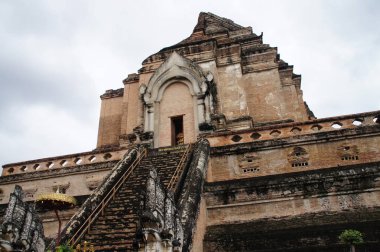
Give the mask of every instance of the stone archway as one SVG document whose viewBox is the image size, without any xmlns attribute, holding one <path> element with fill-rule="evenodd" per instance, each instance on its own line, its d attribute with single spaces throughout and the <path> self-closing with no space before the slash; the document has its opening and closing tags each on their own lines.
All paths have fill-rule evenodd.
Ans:
<svg viewBox="0 0 380 252">
<path fill-rule="evenodd" d="M 183 143 L 187 143 L 194 142 L 196 139 L 195 130 L 197 125 L 196 124 L 194 106 L 194 97 L 190 94 L 188 86 L 182 82 L 178 82 L 174 82 L 165 88 L 161 101 L 157 110 L 159 115 L 156 119 L 157 126 L 155 128 L 158 135 L 158 146 L 164 146 L 175 145 L 177 143 L 178 134 L 174 132 L 173 118 L 181 118 L 182 128 L 181 133 L 183 137 Z"/>
<path fill-rule="evenodd" d="M 167 138 L 160 137 L 161 134 L 171 134 L 167 132 L 164 133 L 160 123 L 164 121 L 160 114 L 163 110 L 161 103 L 165 106 L 179 106 L 171 102 L 167 96 L 166 91 L 171 92 L 170 89 L 182 87 L 181 95 L 185 96 L 183 87 L 187 87 L 189 97 L 191 97 L 193 109 L 193 120 L 187 120 L 186 128 L 190 122 L 194 137 L 190 137 L 187 142 L 195 140 L 199 132 L 198 125 L 209 121 L 210 113 L 210 99 L 207 93 L 208 87 L 207 80 L 199 66 L 175 52 L 173 52 L 171 56 L 157 69 L 155 73 L 150 79 L 148 84 L 140 86 L 140 92 L 143 96 L 144 104 L 144 132 L 154 132 L 154 146 L 157 147 L 163 146 L 168 144 Z M 164 108 L 165 113 L 164 116 L 175 116 L 175 111 L 171 114 L 166 113 L 171 108 Z M 163 102 L 163 98 L 168 100 Z M 185 104 L 188 106 L 189 102 Z M 185 141 L 186 144 L 186 136 Z"/>
</svg>

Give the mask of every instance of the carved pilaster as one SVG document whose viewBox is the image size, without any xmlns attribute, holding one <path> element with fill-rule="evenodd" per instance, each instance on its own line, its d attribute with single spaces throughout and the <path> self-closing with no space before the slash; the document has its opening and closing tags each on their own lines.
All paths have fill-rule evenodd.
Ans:
<svg viewBox="0 0 380 252">
<path fill-rule="evenodd" d="M 0 240 L 0 246 L 8 251 L 30 251 L 43 252 L 45 248 L 43 229 L 41 221 L 36 213 L 33 205 L 23 202 L 22 197 L 23 194 L 21 186 L 15 185 L 15 191 L 10 195 L 10 199 L 3 222 L 1 226 L 1 233 L 4 240 Z"/>
<path fill-rule="evenodd" d="M 140 250 L 138 251 L 168 251 L 166 252 L 174 251 L 173 247 L 180 248 L 180 241 L 183 237 L 182 231 L 179 232 L 182 228 L 174 202 L 173 197 L 160 182 L 155 169 L 149 171 L 149 176 L 147 179 L 145 196 L 142 203 L 142 207 L 140 215 L 140 230 L 136 236 L 137 237 L 133 245 Z"/>
</svg>

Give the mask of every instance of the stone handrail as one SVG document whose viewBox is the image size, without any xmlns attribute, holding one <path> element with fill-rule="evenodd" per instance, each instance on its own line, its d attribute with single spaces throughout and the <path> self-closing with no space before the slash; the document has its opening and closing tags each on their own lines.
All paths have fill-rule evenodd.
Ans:
<svg viewBox="0 0 380 252">
<path fill-rule="evenodd" d="M 61 234 L 62 236 L 61 243 L 65 243 L 72 239 L 74 235 L 77 235 L 79 231 L 80 233 L 84 223 L 89 220 L 88 219 L 99 206 L 106 199 L 109 192 L 115 189 L 115 185 L 126 176 L 128 176 L 131 167 L 133 168 L 137 162 L 146 155 L 146 149 L 143 147 L 134 147 L 129 149 L 125 156 L 122 160 L 118 162 L 107 177 L 103 181 L 103 182 L 85 202 L 80 209 L 70 220 L 66 225 Z"/>
<path fill-rule="evenodd" d="M 182 171 L 185 167 L 187 159 L 188 159 L 189 153 L 192 149 L 192 144 L 189 144 L 186 149 L 181 158 L 171 179 L 170 180 L 168 185 L 167 188 L 170 191 L 175 191 L 177 184 L 178 186 L 178 181 L 180 180 Z"/>
<path fill-rule="evenodd" d="M 194 145 L 193 155 L 190 166 L 187 173 L 179 198 L 178 203 L 180 213 L 180 217 L 183 229 L 183 244 L 182 251 L 191 251 L 191 245 L 196 224 L 197 215 L 198 215 L 201 198 L 201 193 L 203 189 L 203 185 L 205 180 L 209 154 L 210 150 L 209 142 L 205 139 L 199 139 Z"/>
</svg>

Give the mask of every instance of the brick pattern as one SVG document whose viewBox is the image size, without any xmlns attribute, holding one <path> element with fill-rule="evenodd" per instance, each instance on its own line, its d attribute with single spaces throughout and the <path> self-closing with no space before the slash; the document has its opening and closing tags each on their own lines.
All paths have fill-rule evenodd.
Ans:
<svg viewBox="0 0 380 252">
<path fill-rule="evenodd" d="M 184 149 L 177 149 L 161 151 L 156 149 L 150 151 L 147 157 L 141 161 L 141 165 L 136 168 L 134 172 L 121 188 L 115 198 L 106 208 L 104 214 L 97 219 L 91 227 L 88 233 L 81 239 L 94 245 L 96 251 L 128 251 L 132 250 L 133 241 L 136 235 L 138 224 L 138 216 L 141 197 L 144 191 L 148 172 L 151 168 L 155 168 L 162 183 L 167 186 L 184 152 Z"/>
<path fill-rule="evenodd" d="M 119 141 L 120 130 L 122 118 L 123 109 L 123 97 L 119 97 L 103 99 L 101 105 L 101 109 L 99 122 L 98 137 L 97 147 L 100 147 L 110 145 L 118 145 Z"/>
<path fill-rule="evenodd" d="M 22 162 L 7 164 L 3 166 L 2 176 L 15 175 L 19 175 L 29 173 L 33 173 L 37 172 L 41 175 L 43 171 L 49 171 L 51 173 L 59 169 L 79 167 L 88 165 L 104 163 L 112 161 L 116 161 L 120 160 L 127 150 L 126 148 L 120 148 L 110 148 L 95 150 L 94 151 L 78 153 L 66 155 L 26 161 Z"/>
<path fill-rule="evenodd" d="M 184 138 L 184 143 L 194 142 L 195 138 L 194 113 L 194 107 L 192 98 L 190 94 L 189 88 L 183 83 L 178 82 L 170 85 L 164 92 L 162 100 L 160 106 L 160 113 L 155 116 L 159 116 L 159 146 L 170 146 L 172 139 L 171 118 L 175 116 L 183 116 Z"/>
<path fill-rule="evenodd" d="M 281 146 L 276 146 L 274 141 L 268 147 L 263 145 L 252 143 L 255 149 L 242 154 L 218 155 L 212 156 L 210 162 L 210 173 L 208 177 L 208 181 L 221 181 L 246 178 L 251 177 L 259 177 L 277 174 L 282 174 L 321 169 L 327 169 L 347 165 L 374 162 L 380 161 L 380 152 L 378 146 L 380 140 L 380 136 L 371 136 L 373 137 L 354 138 L 349 141 L 342 139 L 327 138 L 329 141 L 314 143 L 312 145 L 304 139 L 289 139 L 281 141 Z M 306 153 L 296 153 L 300 147 Z M 248 169 L 253 172 L 243 172 Z M 247 156 L 253 156 L 248 159 Z"/>
<path fill-rule="evenodd" d="M 163 49 L 144 60 L 138 74 L 132 74 L 133 77 L 127 79 L 123 97 L 113 97 L 102 100 L 102 108 L 99 128 L 98 147 L 108 144 L 118 144 L 118 139 L 120 135 L 132 133 L 133 129 L 143 123 L 144 113 L 138 89 L 141 85 L 149 83 L 151 75 L 158 72 L 160 67 L 165 64 L 174 51 L 198 65 L 206 75 L 209 71 L 213 75 L 216 86 L 218 103 L 214 105 L 217 112 L 225 115 L 227 120 L 232 120 L 246 116 L 252 117 L 255 123 L 263 123 L 281 120 L 305 121 L 313 117 L 304 103 L 301 87 L 301 76 L 293 73 L 293 67 L 280 58 L 277 48 L 263 43 L 263 36 L 254 34 L 251 27 L 243 27 L 210 13 L 201 13 L 199 17 L 200 22 L 190 37 L 177 44 Z M 189 121 L 189 129 L 196 132 L 185 133 L 185 142 L 193 141 L 186 136 L 194 138 L 197 133 L 198 124 L 193 127 L 190 121 L 198 119 L 190 107 L 189 112 L 194 118 L 186 111 L 189 102 L 180 98 L 181 93 L 177 93 L 169 103 L 169 108 L 184 110 L 179 114 L 186 114 L 185 119 Z M 165 120 L 161 122 L 154 122 L 161 127 L 167 127 L 167 116 L 173 116 L 172 112 L 158 111 Z M 160 142 L 158 146 L 166 146 L 170 144 L 170 136 L 160 136 Z M 175 79 L 180 82 L 190 77 L 179 75 Z M 216 67 L 210 68 L 210 63 Z"/>
<path fill-rule="evenodd" d="M 380 162 L 350 165 L 321 170 L 301 172 L 290 174 L 278 174 L 270 176 L 210 183 L 206 183 L 204 189 L 204 195 L 207 205 L 207 227 L 203 242 L 203 251 L 251 251 L 259 252 L 267 251 L 297 251 L 344 251 L 337 237 L 344 229 L 355 228 L 365 234 L 365 243 L 362 248 L 356 251 L 378 251 L 379 245 L 380 222 L 379 189 Z"/>
</svg>

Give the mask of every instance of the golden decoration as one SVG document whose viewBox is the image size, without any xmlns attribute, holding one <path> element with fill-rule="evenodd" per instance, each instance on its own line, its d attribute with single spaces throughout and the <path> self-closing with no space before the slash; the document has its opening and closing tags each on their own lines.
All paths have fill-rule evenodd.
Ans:
<svg viewBox="0 0 380 252">
<path fill-rule="evenodd" d="M 54 209 L 63 207 L 63 208 L 75 206 L 77 203 L 76 199 L 73 197 L 65 194 L 59 193 L 50 193 L 48 194 L 44 194 L 38 195 L 36 201 L 41 207 L 50 209 Z"/>
<path fill-rule="evenodd" d="M 36 203 L 39 207 L 44 209 L 47 210 L 54 210 L 55 213 L 58 221 L 58 234 L 56 240 L 56 246 L 59 246 L 61 237 L 61 227 L 62 223 L 58 213 L 58 210 L 68 209 L 69 208 L 74 207 L 77 203 L 76 199 L 72 196 L 60 193 L 58 187 L 57 192 L 53 193 L 43 194 L 37 196 Z"/>
</svg>

